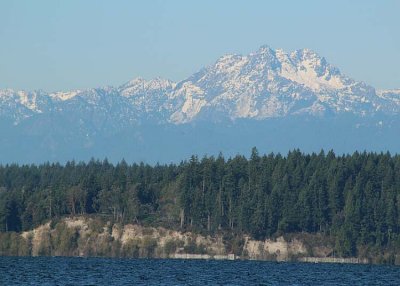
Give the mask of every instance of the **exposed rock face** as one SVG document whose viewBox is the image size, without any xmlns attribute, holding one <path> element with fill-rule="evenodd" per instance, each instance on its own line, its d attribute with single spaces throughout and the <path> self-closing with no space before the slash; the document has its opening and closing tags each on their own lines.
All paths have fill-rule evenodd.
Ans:
<svg viewBox="0 0 400 286">
<path fill-rule="evenodd" d="M 250 259 L 273 259 L 279 261 L 288 261 L 291 257 L 296 256 L 307 255 L 307 250 L 303 243 L 297 239 L 295 239 L 289 242 L 282 237 L 280 237 L 275 240 L 268 239 L 264 241 L 258 241 L 247 238 L 245 243 L 244 250 Z"/>
<path fill-rule="evenodd" d="M 230 248 L 231 242 L 223 240 L 221 236 L 212 237 L 192 233 L 166 229 L 161 227 L 147 227 L 131 224 L 122 225 L 118 224 L 103 223 L 98 220 L 80 217 L 66 218 L 54 225 L 48 223 L 33 230 L 22 233 L 21 236 L 27 241 L 31 248 L 31 256 L 43 255 L 93 256 L 151 257 L 207 259 L 232 259 L 236 258 L 247 259 L 286 261 L 309 256 L 309 251 L 300 238 L 294 238 L 289 241 L 280 236 L 276 240 L 268 239 L 261 241 L 254 240 L 249 237 L 243 237 L 240 248 Z M 324 258 L 331 253 L 332 249 L 326 246 L 312 248 L 313 253 Z"/>
<path fill-rule="evenodd" d="M 20 235 L 31 245 L 31 255 L 35 256 L 42 255 L 63 255 L 84 256 L 97 255 L 106 256 L 169 257 L 173 257 L 175 253 L 184 253 L 190 251 L 197 253 L 206 253 L 210 255 L 226 255 L 227 251 L 221 237 L 214 237 L 198 235 L 188 232 L 184 233 L 159 227 L 160 228 L 146 227 L 130 224 L 123 225 L 117 224 L 111 225 L 109 221 L 104 225 L 93 219 L 78 217 L 74 218 L 66 218 L 59 222 L 52 228 L 50 223 L 38 227 L 33 230 L 24 232 Z"/>
<path fill-rule="evenodd" d="M 41 247 L 50 243 L 50 223 L 41 226 L 31 231 L 22 233 L 21 235 L 25 240 L 30 241 L 31 247 L 31 252 L 32 256 L 36 256 L 41 255 Z"/>
</svg>

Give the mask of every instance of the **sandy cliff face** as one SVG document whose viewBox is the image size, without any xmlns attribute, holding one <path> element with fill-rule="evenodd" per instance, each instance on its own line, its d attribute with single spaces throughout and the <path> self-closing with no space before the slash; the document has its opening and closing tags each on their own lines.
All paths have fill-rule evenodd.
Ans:
<svg viewBox="0 0 400 286">
<path fill-rule="evenodd" d="M 261 241 L 253 240 L 247 237 L 245 241 L 244 250 L 243 248 L 244 253 L 247 253 L 248 257 L 252 259 L 271 259 L 279 261 L 284 261 L 289 260 L 292 256 L 307 255 L 307 250 L 303 243 L 297 239 L 295 239 L 289 242 L 282 237 L 280 237 L 275 240 L 266 239 L 265 241 Z"/>
<path fill-rule="evenodd" d="M 185 257 L 189 254 L 195 254 L 197 258 L 228 258 L 228 254 L 234 254 L 238 257 L 248 259 L 271 260 L 283 261 L 290 260 L 294 258 L 310 256 L 310 250 L 300 238 L 292 238 L 288 240 L 280 236 L 276 240 L 268 239 L 261 241 L 245 237 L 239 239 L 234 247 L 235 242 L 224 240 L 222 236 L 206 236 L 189 232 L 182 232 L 161 227 L 145 227 L 135 224 L 113 224 L 96 219 L 80 217 L 66 218 L 56 223 L 48 223 L 33 230 L 22 233 L 21 235 L 29 246 L 33 256 L 44 255 L 91 256 L 151 257 L 170 258 Z M 325 257 L 330 253 L 331 249 L 325 246 L 323 247 L 314 247 L 311 251 L 318 256 Z"/>
<path fill-rule="evenodd" d="M 31 253 L 33 256 L 37 256 L 41 254 L 41 246 L 48 243 L 49 239 L 50 231 L 50 223 L 47 223 L 47 224 L 40 226 L 35 229 L 31 231 L 24 232 L 20 235 L 27 241 L 31 248 Z"/>
<path fill-rule="evenodd" d="M 21 233 L 9 232 L 0 232 L 0 256 L 90 256 L 113 257 L 142 258 L 210 259 L 249 259 L 254 260 L 318 262 L 329 263 L 388 263 L 400 265 L 400 256 L 391 249 L 375 252 L 365 248 L 358 249 L 359 253 L 358 257 L 338 257 L 334 249 L 335 238 L 320 234 L 296 233 L 264 240 L 255 240 L 248 236 L 235 236 L 229 233 L 212 236 L 207 236 L 194 233 L 168 229 L 161 227 L 146 227 L 135 224 L 114 224 L 101 218 L 75 217 L 49 222 L 32 230 Z"/>
<path fill-rule="evenodd" d="M 176 253 L 186 253 L 190 252 L 203 254 L 207 253 L 212 255 L 226 255 L 227 251 L 225 246 L 221 237 L 204 236 L 188 232 L 181 232 L 160 227 L 156 228 L 131 224 L 121 225 L 108 222 L 104 224 L 91 218 L 76 217 L 74 218 L 66 218 L 54 225 L 48 223 L 38 227 L 30 231 L 23 232 L 21 236 L 30 247 L 32 256 L 45 255 L 104 256 L 117 256 L 140 257 L 144 256 L 159 257 L 172 257 Z"/>
</svg>

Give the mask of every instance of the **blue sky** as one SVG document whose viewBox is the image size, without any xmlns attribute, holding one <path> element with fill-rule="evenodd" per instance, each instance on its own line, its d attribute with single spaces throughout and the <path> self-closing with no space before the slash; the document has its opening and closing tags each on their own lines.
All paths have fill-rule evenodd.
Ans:
<svg viewBox="0 0 400 286">
<path fill-rule="evenodd" d="M 267 44 L 274 48 L 282 48 L 288 51 L 301 48 L 312 48 L 346 74 L 358 80 L 362 80 L 378 88 L 400 88 L 400 1 L 254 1 L 225 0 L 179 1 L 123 1 L 75 0 L 61 1 L 53 0 L 19 1 L 0 1 L 0 88 L 60 90 L 121 84 L 138 75 L 148 79 L 158 76 L 165 77 L 176 81 L 184 79 L 203 66 L 213 63 L 220 56 L 227 53 L 245 54 L 258 49 L 262 45 Z"/>
</svg>

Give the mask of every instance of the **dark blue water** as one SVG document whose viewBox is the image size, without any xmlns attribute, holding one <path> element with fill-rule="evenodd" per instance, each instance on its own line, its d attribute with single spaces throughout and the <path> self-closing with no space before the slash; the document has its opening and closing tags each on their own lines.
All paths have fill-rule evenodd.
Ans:
<svg viewBox="0 0 400 286">
<path fill-rule="evenodd" d="M 0 285 L 137 285 L 400 285 L 400 267 L 361 265 L 337 264 L 276 263 L 272 262 L 240 261 L 153 260 L 139 260 L 88 258 L 50 258 L 42 257 L 36 258 L 0 257 Z"/>
</svg>

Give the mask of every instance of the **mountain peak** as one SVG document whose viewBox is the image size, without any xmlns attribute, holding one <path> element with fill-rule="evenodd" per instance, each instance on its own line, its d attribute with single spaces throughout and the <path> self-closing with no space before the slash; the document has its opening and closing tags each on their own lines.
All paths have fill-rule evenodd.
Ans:
<svg viewBox="0 0 400 286">
<path fill-rule="evenodd" d="M 293 53 L 296 54 L 301 55 L 303 59 L 304 58 L 321 58 L 319 54 L 313 50 L 312 50 L 308 48 L 302 48 L 304 49 L 299 49 L 294 51 Z"/>
<path fill-rule="evenodd" d="M 81 90 L 75 90 L 73 91 L 62 91 L 50 93 L 49 96 L 54 99 L 64 101 L 69 100 L 75 97 L 75 96 L 81 92 Z"/>
<path fill-rule="evenodd" d="M 203 118 L 207 120 L 250 118 L 261 120 L 266 118 L 305 114 L 321 116 L 326 112 L 330 114 L 349 113 L 358 115 L 375 114 L 377 111 L 390 114 L 400 114 L 399 91 L 383 91 L 377 93 L 373 87 L 354 80 L 340 73 L 339 69 L 331 65 L 314 51 L 309 49 L 301 49 L 288 53 L 281 49 L 274 50 L 267 45 L 263 45 L 256 51 L 247 55 L 230 54 L 220 57 L 214 64 L 204 68 L 186 79 L 178 83 L 159 77 L 148 80 L 141 77 L 135 78 L 116 88 L 112 87 L 49 93 L 39 91 L 31 92 L 7 90 L 0 91 L 0 116 L 6 114 L 10 118 L 16 118 L 15 122 L 25 120 L 37 113 L 72 111 L 74 108 L 80 112 L 87 110 L 95 110 L 105 114 L 119 110 L 123 115 L 112 115 L 129 122 L 145 121 L 150 118 L 158 122 L 169 122 L 180 124 Z"/>
<path fill-rule="evenodd" d="M 146 80 L 142 77 L 138 77 L 131 80 L 119 87 L 119 90 L 123 96 L 128 96 L 126 97 L 142 94 L 154 92 L 164 92 L 171 89 L 175 87 L 175 83 L 167 79 L 159 77 L 150 80 Z"/>
<path fill-rule="evenodd" d="M 257 54 L 270 54 L 276 52 L 268 45 L 263 45 L 254 53 Z"/>
</svg>

